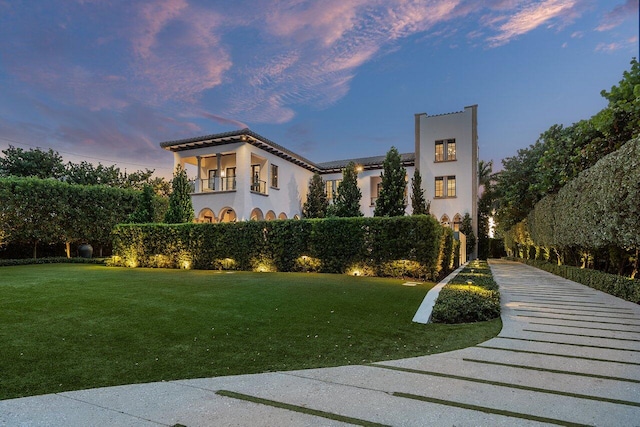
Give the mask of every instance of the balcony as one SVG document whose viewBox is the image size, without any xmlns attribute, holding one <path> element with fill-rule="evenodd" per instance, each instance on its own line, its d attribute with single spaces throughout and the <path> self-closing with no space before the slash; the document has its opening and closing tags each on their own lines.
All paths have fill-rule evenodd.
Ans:
<svg viewBox="0 0 640 427">
<path fill-rule="evenodd" d="M 252 192 L 258 193 L 266 195 L 267 193 L 267 182 L 262 180 L 254 180 L 252 183 L 250 188 Z"/>
<path fill-rule="evenodd" d="M 217 192 L 236 191 L 236 176 L 231 176 L 229 177 L 219 177 L 199 180 L 200 182 L 200 193 L 209 192 Z"/>
</svg>

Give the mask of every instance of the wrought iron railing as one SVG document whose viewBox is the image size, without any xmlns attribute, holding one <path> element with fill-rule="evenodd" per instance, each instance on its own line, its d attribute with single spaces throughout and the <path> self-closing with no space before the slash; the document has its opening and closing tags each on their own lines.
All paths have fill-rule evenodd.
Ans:
<svg viewBox="0 0 640 427">
<path fill-rule="evenodd" d="M 254 180 L 251 184 L 250 188 L 252 192 L 258 192 L 256 193 L 266 194 L 266 191 L 267 185 L 266 181 L 260 180 Z"/>
</svg>

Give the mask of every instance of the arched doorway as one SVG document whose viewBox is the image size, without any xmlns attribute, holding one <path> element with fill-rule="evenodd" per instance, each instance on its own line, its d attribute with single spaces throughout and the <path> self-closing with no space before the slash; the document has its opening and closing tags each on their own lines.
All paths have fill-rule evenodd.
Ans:
<svg viewBox="0 0 640 427">
<path fill-rule="evenodd" d="M 216 222 L 216 218 L 214 213 L 211 209 L 207 208 L 203 208 L 199 213 L 197 219 L 198 222 L 203 223 L 211 223 Z"/>
<path fill-rule="evenodd" d="M 275 220 L 276 218 L 275 212 L 271 210 L 269 210 L 265 216 L 265 219 L 268 221 Z"/>
<path fill-rule="evenodd" d="M 441 216 L 440 222 L 443 227 L 450 227 L 450 221 L 449 217 L 445 214 Z"/>
<path fill-rule="evenodd" d="M 278 219 L 282 220 L 287 219 L 287 215 L 283 212 L 282 212 L 278 215 Z"/>
<path fill-rule="evenodd" d="M 258 208 L 254 208 L 251 212 L 250 216 L 250 220 L 263 220 L 264 218 L 263 212 Z"/>
<path fill-rule="evenodd" d="M 226 207 L 220 211 L 219 220 L 219 222 L 236 222 L 237 218 L 237 216 L 235 212 L 232 208 Z"/>
</svg>

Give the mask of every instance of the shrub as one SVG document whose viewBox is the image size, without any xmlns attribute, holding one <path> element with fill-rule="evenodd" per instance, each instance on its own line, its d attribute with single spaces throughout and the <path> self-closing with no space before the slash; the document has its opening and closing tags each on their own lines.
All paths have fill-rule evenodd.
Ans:
<svg viewBox="0 0 640 427">
<path fill-rule="evenodd" d="M 362 274 L 434 278 L 440 268 L 443 234 L 443 229 L 434 218 L 426 216 L 385 218 L 339 218 L 296 220 L 258 221 L 211 224 L 120 224 L 113 231 L 114 255 L 110 265 L 137 267 L 161 267 L 207 269 L 228 269 L 274 271 L 317 271 L 331 273 L 357 271 Z"/>
<path fill-rule="evenodd" d="M 489 320 L 500 317 L 500 296 L 497 285 L 486 262 L 477 260 L 470 263 L 440 291 L 432 312 L 431 321 L 435 323 L 465 323 Z M 470 280 L 473 284 L 467 284 Z"/>
</svg>

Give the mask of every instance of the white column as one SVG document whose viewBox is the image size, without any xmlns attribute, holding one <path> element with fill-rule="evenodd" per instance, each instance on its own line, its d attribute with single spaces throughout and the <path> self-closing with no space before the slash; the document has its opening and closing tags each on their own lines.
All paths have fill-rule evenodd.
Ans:
<svg viewBox="0 0 640 427">
<path fill-rule="evenodd" d="M 201 156 L 196 156 L 197 162 L 197 170 L 196 179 L 195 192 L 197 193 L 202 192 L 201 168 Z"/>
</svg>

